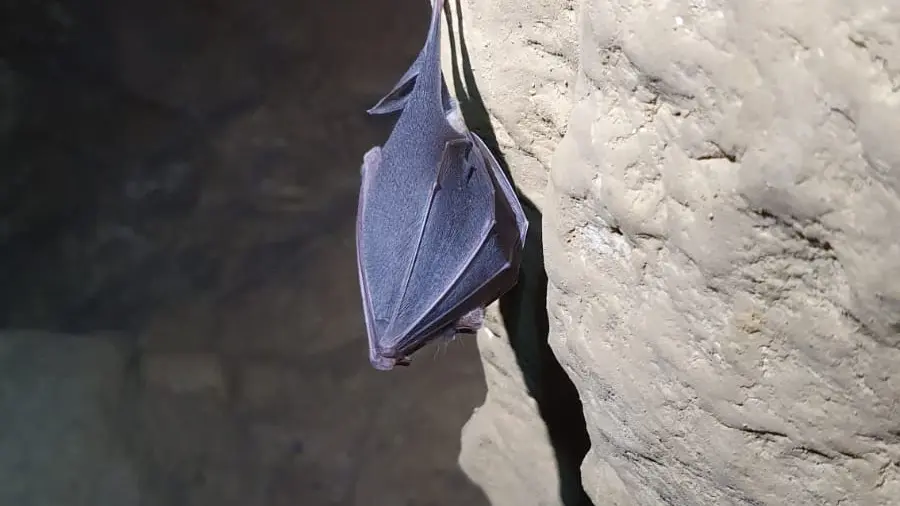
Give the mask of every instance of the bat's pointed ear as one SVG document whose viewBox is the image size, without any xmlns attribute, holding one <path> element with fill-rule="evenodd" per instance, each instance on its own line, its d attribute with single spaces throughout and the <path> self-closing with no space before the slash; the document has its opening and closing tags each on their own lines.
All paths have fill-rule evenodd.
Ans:
<svg viewBox="0 0 900 506">
<path fill-rule="evenodd" d="M 368 115 L 376 115 L 389 114 L 403 109 L 415 84 L 416 76 L 412 76 L 405 82 L 398 83 L 396 87 L 388 94 L 381 99 L 371 108 L 367 110 Z"/>
<path fill-rule="evenodd" d="M 387 114 L 400 110 L 404 107 L 409 96 L 413 89 L 424 59 L 424 48 L 419 54 L 414 62 L 398 81 L 390 92 L 381 99 L 371 108 L 367 111 L 370 115 Z"/>
</svg>

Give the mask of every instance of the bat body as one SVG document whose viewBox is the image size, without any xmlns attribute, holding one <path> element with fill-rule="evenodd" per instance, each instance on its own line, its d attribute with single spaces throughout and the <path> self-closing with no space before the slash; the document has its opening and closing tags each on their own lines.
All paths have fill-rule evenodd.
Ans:
<svg viewBox="0 0 900 506">
<path fill-rule="evenodd" d="M 440 29 L 443 0 L 434 0 L 427 40 L 416 60 L 390 93 L 369 110 L 370 115 L 401 111 L 391 135 L 382 147 L 374 147 L 364 155 L 357 218 L 357 258 L 371 364 L 379 370 L 390 370 L 396 365 L 408 365 L 410 355 L 433 340 L 452 337 L 457 333 L 475 333 L 482 325 L 484 307 L 515 286 L 528 223 L 511 184 L 481 138 L 466 129 L 456 102 L 450 97 L 440 67 Z"/>
</svg>

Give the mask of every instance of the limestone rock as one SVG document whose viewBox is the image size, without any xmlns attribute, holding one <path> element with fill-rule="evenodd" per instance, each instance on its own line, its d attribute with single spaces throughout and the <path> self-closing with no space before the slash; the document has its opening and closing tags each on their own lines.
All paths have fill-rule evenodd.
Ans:
<svg viewBox="0 0 900 506">
<path fill-rule="evenodd" d="M 573 0 L 538 0 L 512 1 L 450 0 L 452 27 L 448 31 L 446 15 L 443 33 L 442 61 L 449 88 L 454 92 L 454 82 L 461 81 L 453 73 L 454 55 L 461 74 L 466 74 L 462 50 L 463 42 L 469 58 L 468 64 L 476 89 L 468 88 L 472 83 L 465 83 L 462 89 L 474 98 L 483 100 L 500 149 L 511 167 L 515 185 L 540 207 L 548 179 L 548 169 L 556 146 L 564 133 L 571 110 L 570 87 L 577 66 L 576 59 L 577 52 L 575 29 L 576 14 Z M 473 123 L 473 118 L 467 114 L 466 120 L 470 129 L 479 133 L 481 125 Z"/>
<path fill-rule="evenodd" d="M 888 505 L 900 498 L 900 204 L 900 57 L 900 9 L 891 0 L 804 3 L 676 0 L 662 4 L 591 0 L 583 2 L 579 18 L 579 67 L 573 109 L 566 135 L 556 151 L 545 208 L 545 253 L 550 282 L 551 344 L 579 389 L 593 446 L 582 468 L 586 487 L 597 504 L 648 505 Z"/>
<path fill-rule="evenodd" d="M 583 483 L 597 505 L 888 505 L 900 498 L 900 160 L 900 5 L 894 0 L 805 3 L 674 0 L 661 4 L 590 0 L 461 1 L 465 40 L 491 122 L 519 189 L 544 213 L 544 251 L 549 280 L 550 341 L 557 357 L 578 388 L 593 447 L 582 464 Z M 472 465 L 479 450 L 473 428 L 532 424 L 526 389 L 509 378 L 502 342 L 481 335 L 490 393 L 464 434 L 463 465 L 496 501 L 521 501 L 498 474 L 517 473 L 528 492 L 544 463 L 523 463 L 521 448 L 527 438 L 546 445 L 539 428 L 498 430 L 490 437 L 495 482 L 479 476 L 489 469 Z"/>
<path fill-rule="evenodd" d="M 523 2 L 486 2 L 475 0 L 448 1 L 452 15 L 445 22 L 443 56 L 444 72 L 450 88 L 460 100 L 468 127 L 486 139 L 489 146 L 495 141 L 509 165 L 516 186 L 535 207 L 541 207 L 553 150 L 562 136 L 570 110 L 569 83 L 575 71 L 575 13 L 571 6 L 544 0 L 530 0 Z M 544 359 L 553 353 L 533 330 L 520 336 L 510 336 L 499 311 L 499 303 L 489 307 L 487 328 L 477 336 L 488 390 L 485 401 L 463 429 L 460 463 L 467 475 L 485 491 L 494 506 L 533 505 L 547 506 L 564 504 L 562 489 L 567 489 L 566 478 L 577 474 L 577 462 L 558 462 L 552 433 L 544 419 L 540 403 L 559 393 L 544 389 L 542 399 L 535 399 L 533 388 L 541 391 Z M 539 241 L 541 224 L 538 212 L 528 218 L 532 220 L 526 257 L 537 254 L 536 273 L 524 266 L 522 276 L 545 292 L 540 278 L 544 278 Z M 531 359 L 534 371 L 522 366 L 523 355 Z M 535 320 L 526 308 L 519 317 Z M 533 321 L 525 321 L 520 326 L 533 327 Z M 584 495 L 578 489 L 572 495 Z"/>
<path fill-rule="evenodd" d="M 527 504 L 539 506 L 560 506 L 558 472 L 547 432 L 534 399 L 528 396 L 524 378 L 506 336 L 485 328 L 478 334 L 478 345 L 482 358 L 488 390 L 484 404 L 478 408 L 463 428 L 460 464 L 469 477 L 482 488 L 493 506 L 513 506 Z M 490 324 L 495 330 L 502 331 L 497 325 Z"/>
</svg>

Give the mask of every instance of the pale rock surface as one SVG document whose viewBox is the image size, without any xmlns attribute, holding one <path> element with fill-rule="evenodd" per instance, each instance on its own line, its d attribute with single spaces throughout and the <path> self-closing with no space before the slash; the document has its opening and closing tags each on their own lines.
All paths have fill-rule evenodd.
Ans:
<svg viewBox="0 0 900 506">
<path fill-rule="evenodd" d="M 900 493 L 900 142 L 900 4 L 896 0 L 803 2 L 674 1 L 654 2 L 533 0 L 524 2 L 460 1 L 474 74 L 518 186 L 544 212 L 544 245 L 550 285 L 551 345 L 578 388 L 593 446 L 582 466 L 585 487 L 597 505 L 896 505 Z M 503 342 L 480 336 L 489 386 L 488 400 L 463 433 L 463 466 L 494 498 L 502 497 L 508 482 L 479 476 L 475 426 L 531 424 L 535 413 L 511 407 L 527 405 L 525 390 L 494 367 Z M 492 449 L 518 456 L 497 473 L 514 473 L 530 487 L 548 473 L 520 456 L 524 444 L 547 444 L 539 432 L 481 430 Z"/>
<path fill-rule="evenodd" d="M 574 110 L 554 160 L 544 214 L 552 346 L 580 391 L 593 447 L 582 467 L 586 488 L 598 504 L 645 505 L 889 505 L 900 499 L 900 139 L 900 5 L 896 1 L 758 2 L 677 0 L 661 4 L 614 1 L 584 1 L 579 18 L 580 62 Z"/>
<path fill-rule="evenodd" d="M 528 396 L 524 377 L 501 326 L 491 321 L 479 332 L 478 343 L 488 388 L 484 405 L 478 408 L 462 430 L 461 466 L 471 479 L 481 486 L 493 506 L 514 506 L 526 504 L 538 506 L 560 505 L 558 472 L 552 448 L 536 402 Z"/>
<path fill-rule="evenodd" d="M 517 188 L 540 209 L 549 174 L 548 170 L 555 147 L 562 136 L 571 110 L 570 85 L 576 69 L 575 12 L 571 1 L 561 8 L 558 1 L 528 0 L 521 2 L 487 2 L 476 0 L 447 0 L 452 15 L 444 20 L 442 56 L 445 76 L 452 93 L 457 84 L 469 97 L 482 99 L 489 116 L 490 127 L 509 166 Z M 477 409 L 462 431 L 461 466 L 468 476 L 483 489 L 493 506 L 554 506 L 563 504 L 560 493 L 560 472 L 548 432 L 537 403 L 529 394 L 527 382 L 502 320 L 497 303 L 488 308 L 485 328 L 477 336 L 488 391 L 483 405 Z M 473 90 L 463 74 L 463 47 L 468 52 L 469 64 L 478 88 Z M 467 116 L 468 127 L 478 132 L 480 126 Z M 540 229 L 540 221 L 531 224 Z"/>
<path fill-rule="evenodd" d="M 571 85 L 576 69 L 577 50 L 575 32 L 576 14 L 573 0 L 527 0 L 519 1 L 447 0 L 452 19 L 452 32 L 449 36 L 446 15 L 442 31 L 442 61 L 448 85 L 453 90 L 453 56 L 461 57 L 451 50 L 451 40 L 455 43 L 454 50 L 459 50 L 461 33 L 470 57 L 471 71 L 477 81 L 478 89 L 486 107 L 501 150 L 512 170 L 516 186 L 539 206 L 548 181 L 550 163 L 558 142 L 564 133 L 571 110 Z M 477 131 L 477 124 L 469 127 Z"/>
</svg>

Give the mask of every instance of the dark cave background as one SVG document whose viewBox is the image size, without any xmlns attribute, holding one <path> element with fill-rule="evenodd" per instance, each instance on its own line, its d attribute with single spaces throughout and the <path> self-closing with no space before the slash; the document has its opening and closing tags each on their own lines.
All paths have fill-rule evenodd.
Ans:
<svg viewBox="0 0 900 506">
<path fill-rule="evenodd" d="M 449 347 L 421 352 L 414 367 L 386 375 L 369 368 L 359 301 L 353 236 L 360 163 L 365 150 L 385 140 L 392 118 L 370 118 L 364 113 L 402 74 L 423 43 L 430 8 L 424 0 L 301 2 L 83 0 L 65 2 L 4 0 L 0 15 L 0 324 L 5 330 L 0 347 L 0 503 L 20 506 L 69 505 L 485 505 L 486 498 L 457 468 L 460 428 L 484 398 L 485 386 L 474 340 L 458 340 Z"/>
</svg>

